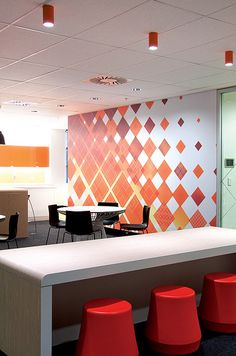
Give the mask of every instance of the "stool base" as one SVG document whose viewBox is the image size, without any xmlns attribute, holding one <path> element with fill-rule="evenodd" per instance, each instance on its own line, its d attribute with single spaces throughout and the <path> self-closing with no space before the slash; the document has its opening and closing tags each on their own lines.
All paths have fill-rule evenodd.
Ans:
<svg viewBox="0 0 236 356">
<path fill-rule="evenodd" d="M 190 354 L 196 351 L 197 351 L 200 346 L 200 341 L 195 342 L 193 343 L 182 345 L 172 345 L 161 343 L 148 339 L 148 344 L 153 351 L 156 352 L 163 354 L 170 355 L 185 355 Z"/>
<path fill-rule="evenodd" d="M 208 330 L 209 330 L 222 333 L 236 333 L 236 324 L 232 324 L 218 323 L 210 321 L 204 320 L 201 319 L 201 325 Z"/>
</svg>

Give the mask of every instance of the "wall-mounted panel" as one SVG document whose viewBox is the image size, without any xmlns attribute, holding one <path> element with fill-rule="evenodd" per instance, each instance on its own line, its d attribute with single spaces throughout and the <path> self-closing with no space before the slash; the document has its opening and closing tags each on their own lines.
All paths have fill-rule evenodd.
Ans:
<svg viewBox="0 0 236 356">
<path fill-rule="evenodd" d="M 125 214 L 121 215 L 121 222 L 140 222 L 142 218 L 142 208 L 144 204 L 151 206 L 150 222 L 149 231 L 160 231 L 198 227 L 216 224 L 216 91 L 207 92 L 109 109 L 101 111 L 82 114 L 69 117 L 68 135 L 69 165 L 69 204 L 93 205 L 100 201 L 117 201 L 119 205 L 126 208 Z"/>
<path fill-rule="evenodd" d="M 11 166 L 16 167 L 49 167 L 49 147 L 23 146 L 4 145 L 0 145 L 0 167 L 9 167 Z"/>
</svg>

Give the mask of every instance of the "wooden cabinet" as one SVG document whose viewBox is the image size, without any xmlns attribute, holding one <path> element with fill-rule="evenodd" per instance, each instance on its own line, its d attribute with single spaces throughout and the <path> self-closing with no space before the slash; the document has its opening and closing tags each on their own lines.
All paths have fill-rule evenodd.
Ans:
<svg viewBox="0 0 236 356">
<path fill-rule="evenodd" d="M 18 212 L 20 213 L 18 223 L 18 228 L 17 237 L 28 237 L 28 190 L 19 190 L 21 189 L 14 190 L 8 189 L 10 190 L 0 190 L 0 214 L 4 215 L 6 216 L 6 220 L 0 223 L 0 233 L 8 233 L 9 225 L 9 216 Z"/>
</svg>

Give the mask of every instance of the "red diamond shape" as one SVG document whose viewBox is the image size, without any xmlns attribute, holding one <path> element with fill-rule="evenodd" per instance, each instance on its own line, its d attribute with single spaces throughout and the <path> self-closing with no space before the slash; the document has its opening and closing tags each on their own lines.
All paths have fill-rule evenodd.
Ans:
<svg viewBox="0 0 236 356">
<path fill-rule="evenodd" d="M 164 131 L 165 130 L 166 130 L 169 125 L 169 121 L 165 118 L 164 117 L 160 124 Z"/>
<path fill-rule="evenodd" d="M 85 178 L 89 185 L 91 183 L 94 178 L 95 175 L 98 170 L 98 168 L 93 158 L 90 154 L 87 154 L 86 158 L 81 166 L 81 169 Z"/>
<path fill-rule="evenodd" d="M 199 206 L 205 198 L 205 196 L 199 188 L 197 188 L 192 194 L 191 196 L 192 198 L 195 202 L 197 206 Z"/>
<path fill-rule="evenodd" d="M 176 167 L 174 171 L 177 176 L 180 180 L 184 177 L 187 171 L 187 170 L 184 165 L 180 162 L 178 166 Z"/>
<path fill-rule="evenodd" d="M 184 125 L 184 121 L 181 117 L 178 121 L 179 126 L 182 127 L 183 123 Z"/>
<path fill-rule="evenodd" d="M 136 118 L 138 117 L 135 117 L 130 126 L 130 128 L 132 132 L 135 136 L 137 136 L 142 127 L 142 126 L 138 119 Z"/>
<path fill-rule="evenodd" d="M 162 231 L 166 231 L 171 224 L 174 220 L 174 217 L 169 209 L 166 205 L 161 205 L 154 215 L 154 216 L 160 227 Z"/>
<path fill-rule="evenodd" d="M 190 219 L 189 222 L 190 220 L 191 225 L 195 228 L 202 227 L 206 226 L 206 221 L 200 212 L 197 210 Z"/>
<path fill-rule="evenodd" d="M 132 188 L 124 175 L 125 174 L 121 174 L 121 175 L 113 188 L 113 190 L 112 188 L 114 194 L 121 205 L 121 206 L 125 206 L 126 203 L 133 193 L 133 189 Z"/>
<path fill-rule="evenodd" d="M 91 187 L 91 191 L 92 191 L 94 196 L 97 202 L 98 201 L 103 201 L 105 196 L 108 192 L 109 189 L 105 181 L 100 173 L 99 173 L 96 178 Z"/>
<path fill-rule="evenodd" d="M 129 151 L 135 160 L 137 160 L 139 156 L 142 151 L 142 146 L 137 138 L 135 137 L 130 146 Z"/>
<path fill-rule="evenodd" d="M 124 118 L 122 118 L 119 123 L 117 127 L 117 131 L 121 138 L 124 139 L 124 138 L 128 132 L 129 130 L 129 126 L 127 122 Z"/>
<path fill-rule="evenodd" d="M 160 145 L 159 148 L 163 155 L 165 156 L 168 152 L 170 148 L 170 146 L 166 140 L 164 139 Z"/>
<path fill-rule="evenodd" d="M 151 118 L 149 117 L 147 121 L 144 126 L 145 128 L 148 132 L 150 134 L 153 129 L 155 126 L 155 124 Z"/>
<path fill-rule="evenodd" d="M 199 151 L 201 149 L 202 145 L 199 141 L 195 144 L 196 149 Z"/>
<path fill-rule="evenodd" d="M 106 160 L 105 160 L 103 165 L 102 168 L 102 172 L 107 181 L 110 186 L 113 184 L 117 177 L 120 171 L 119 165 L 117 163 L 111 153 L 110 153 Z"/>
</svg>

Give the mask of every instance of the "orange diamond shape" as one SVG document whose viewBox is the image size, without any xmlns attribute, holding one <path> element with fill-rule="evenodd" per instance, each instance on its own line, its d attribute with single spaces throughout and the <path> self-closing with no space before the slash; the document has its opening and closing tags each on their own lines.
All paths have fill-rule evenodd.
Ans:
<svg viewBox="0 0 236 356">
<path fill-rule="evenodd" d="M 165 118 L 163 118 L 163 119 L 160 124 L 160 126 L 164 129 L 162 130 L 166 130 L 169 125 L 169 121 Z"/>
<path fill-rule="evenodd" d="M 170 146 L 166 140 L 164 139 L 160 145 L 159 148 L 163 155 L 165 156 L 168 152 L 170 148 Z"/>
<path fill-rule="evenodd" d="M 130 126 L 130 128 L 132 132 L 135 136 L 137 136 L 142 127 L 142 126 L 140 122 L 137 118 L 138 117 L 135 117 Z"/>
<path fill-rule="evenodd" d="M 171 198 L 172 197 L 172 193 L 168 186 L 164 181 L 158 189 L 158 198 L 162 204 L 166 204 Z"/>
<path fill-rule="evenodd" d="M 86 188 L 80 176 L 79 176 L 76 181 L 74 185 L 74 191 L 75 191 L 78 198 L 80 199 L 84 192 Z"/>
<path fill-rule="evenodd" d="M 156 147 L 152 140 L 149 138 L 144 146 L 144 150 L 148 157 L 150 158 L 155 151 L 156 149 Z"/>
<path fill-rule="evenodd" d="M 157 170 L 159 174 L 162 179 L 162 180 L 166 180 L 170 174 L 171 173 L 171 169 L 165 160 L 164 159 L 162 163 Z"/>
<path fill-rule="evenodd" d="M 131 196 L 133 194 L 133 190 L 123 173 L 122 173 L 113 188 L 113 193 L 121 205 L 121 206 L 125 206 L 125 205 L 127 201 Z"/>
<path fill-rule="evenodd" d="M 186 191 L 181 184 L 180 184 L 175 191 L 174 190 L 173 196 L 179 205 L 180 207 L 183 204 L 188 197 L 188 195 Z"/>
<path fill-rule="evenodd" d="M 175 225 L 177 229 L 182 229 L 188 224 L 189 220 L 189 219 L 185 212 L 182 208 L 183 207 L 179 207 L 175 212 L 173 215 L 174 215 L 174 225 Z"/>
<path fill-rule="evenodd" d="M 166 231 L 171 224 L 174 220 L 174 216 L 173 215 L 169 209 L 166 205 L 161 205 L 154 215 L 154 216 L 160 227 L 162 231 Z"/>
<path fill-rule="evenodd" d="M 199 178 L 202 174 L 204 172 L 200 165 L 198 164 L 194 169 L 193 171 L 196 177 Z"/>
<path fill-rule="evenodd" d="M 156 198 L 158 194 L 158 193 L 155 187 L 150 179 L 148 179 L 142 188 L 140 192 L 143 198 L 147 205 L 151 205 Z"/>
<path fill-rule="evenodd" d="M 206 221 L 200 212 L 197 210 L 190 219 L 189 222 L 190 220 L 191 225 L 195 228 L 202 227 L 206 226 Z"/>
<path fill-rule="evenodd" d="M 216 202 L 217 196 L 215 192 L 212 197 L 212 199 L 216 205 Z"/>
<path fill-rule="evenodd" d="M 155 165 L 154 165 L 150 159 L 146 162 L 146 163 L 142 169 L 142 172 L 147 179 L 153 179 L 153 178 L 156 174 L 157 173 L 157 169 Z"/>
<path fill-rule="evenodd" d="M 186 146 L 185 145 L 181 139 L 176 146 L 177 150 L 181 153 L 182 153 Z"/>
<path fill-rule="evenodd" d="M 103 201 L 103 200 L 105 196 L 108 192 L 109 189 L 105 181 L 100 173 L 99 173 L 95 179 L 91 187 L 91 191 L 92 191 L 94 196 L 97 201 Z"/>
</svg>

